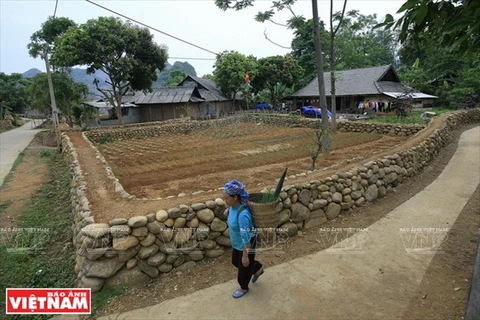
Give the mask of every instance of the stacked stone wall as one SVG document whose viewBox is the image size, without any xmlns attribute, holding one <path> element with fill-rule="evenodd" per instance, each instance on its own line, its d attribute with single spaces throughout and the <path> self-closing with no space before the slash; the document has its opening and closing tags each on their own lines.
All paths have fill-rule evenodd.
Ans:
<svg viewBox="0 0 480 320">
<path fill-rule="evenodd" d="M 161 208 L 156 212 L 142 212 L 140 207 L 137 216 L 129 218 L 120 216 L 106 223 L 96 223 L 91 213 L 86 193 L 87 185 L 78 162 L 76 151 L 67 135 L 62 135 L 63 152 L 72 176 L 71 197 L 74 220 L 74 244 L 76 256 L 77 287 L 91 287 L 94 293 L 104 285 L 125 285 L 146 281 L 163 273 L 191 268 L 203 259 L 220 257 L 230 246 L 228 229 L 223 212 L 227 206 L 223 200 L 218 198 L 201 203 L 187 203 L 171 208 Z M 348 212 L 389 194 L 399 184 L 423 170 L 452 139 L 452 131 L 462 125 L 480 122 L 480 109 L 454 112 L 446 116 L 441 127 L 416 145 L 400 152 L 367 162 L 346 172 L 339 172 L 329 177 L 287 185 L 282 190 L 277 211 L 277 226 L 284 236 L 296 236 L 298 231 L 321 226 L 329 220 L 335 219 L 341 212 Z M 398 133 L 413 134 L 421 126 L 396 126 L 372 124 L 359 124 L 339 125 L 340 129 L 389 134 Z M 101 158 L 105 165 L 109 179 L 113 181 L 116 191 L 128 197 L 105 160 Z M 261 121 L 254 116 L 247 116 L 246 121 Z M 99 136 L 89 132 L 85 138 L 95 139 Z M 212 122 L 205 121 L 195 127 L 213 125 Z M 165 124 L 164 130 L 177 130 Z M 142 129 L 132 128 L 132 133 Z"/>
</svg>

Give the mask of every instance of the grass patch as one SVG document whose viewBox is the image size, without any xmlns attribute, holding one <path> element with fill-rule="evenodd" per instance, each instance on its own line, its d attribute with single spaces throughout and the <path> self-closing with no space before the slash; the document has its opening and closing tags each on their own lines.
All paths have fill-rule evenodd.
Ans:
<svg viewBox="0 0 480 320">
<path fill-rule="evenodd" d="M 428 110 L 424 110 L 426 111 L 413 111 L 409 113 L 407 117 L 402 118 L 398 117 L 394 114 L 382 116 L 374 118 L 367 120 L 369 122 L 387 123 L 398 124 L 425 124 L 425 121 L 419 116 L 423 113 Z M 438 115 L 452 111 L 453 110 L 447 109 L 432 109 L 427 111 L 433 111 Z"/>
<path fill-rule="evenodd" d="M 12 180 L 14 172 L 16 169 L 22 162 L 25 155 L 25 154 L 23 151 L 19 153 L 19 154 L 14 162 L 10 171 L 5 178 L 1 186 L 0 185 L 0 190 L 4 189 L 7 186 L 8 182 Z"/>
<path fill-rule="evenodd" d="M 13 200 L 9 199 L 11 200 L 7 200 L 1 203 L 0 204 L 0 216 L 4 213 L 7 208 L 13 203 Z"/>
<path fill-rule="evenodd" d="M 47 157 L 40 158 L 36 161 L 46 161 L 49 168 L 49 181 L 37 190 L 23 210 L 17 227 L 10 230 L 1 230 L 0 235 L 1 242 L 0 251 L 0 283 L 6 288 L 66 288 L 73 287 L 75 278 L 74 269 L 75 258 L 72 246 L 72 231 L 71 226 L 73 222 L 70 203 L 70 181 L 68 169 L 61 155 L 57 153 L 52 153 Z M 0 290 L 0 313 L 5 314 L 5 290 Z M 32 318 L 27 315 L 16 315 L 11 318 L 20 319 Z M 35 319 L 47 319 L 52 315 L 37 315 Z"/>
<path fill-rule="evenodd" d="M 98 311 L 100 310 L 108 304 L 110 298 L 117 296 L 119 296 L 123 294 L 124 290 L 120 288 L 109 287 L 107 286 L 103 286 L 101 290 L 98 292 L 92 295 L 92 316 Z"/>
<path fill-rule="evenodd" d="M 109 134 L 106 134 L 102 135 L 99 139 L 99 143 L 102 144 L 111 143 L 115 142 L 115 140 L 113 136 Z"/>
</svg>

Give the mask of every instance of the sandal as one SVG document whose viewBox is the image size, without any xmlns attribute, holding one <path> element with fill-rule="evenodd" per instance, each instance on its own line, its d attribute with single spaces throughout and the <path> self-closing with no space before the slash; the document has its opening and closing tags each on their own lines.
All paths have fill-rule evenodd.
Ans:
<svg viewBox="0 0 480 320">
<path fill-rule="evenodd" d="M 233 298 L 240 298 L 245 295 L 248 291 L 249 290 L 245 291 L 237 290 L 233 293 Z"/>
<path fill-rule="evenodd" d="M 258 275 L 254 275 L 252 279 L 252 283 L 255 283 L 258 279 L 264 272 L 264 271 L 263 267 L 259 275 L 257 276 Z"/>
</svg>

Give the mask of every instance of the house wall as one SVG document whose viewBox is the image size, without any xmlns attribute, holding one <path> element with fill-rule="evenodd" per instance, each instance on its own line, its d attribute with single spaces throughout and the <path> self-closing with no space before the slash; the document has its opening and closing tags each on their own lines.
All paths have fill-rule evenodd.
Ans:
<svg viewBox="0 0 480 320">
<path fill-rule="evenodd" d="M 160 121 L 178 118 L 187 117 L 187 113 L 188 105 L 185 103 L 174 103 L 172 104 L 144 104 L 140 105 L 140 121 L 143 122 Z"/>
<path fill-rule="evenodd" d="M 191 119 L 195 119 L 196 115 L 197 115 L 202 112 L 201 111 L 202 108 L 200 107 L 205 103 L 201 103 L 195 102 L 196 103 L 189 102 L 188 104 L 186 117 L 187 116 Z"/>
<path fill-rule="evenodd" d="M 342 96 L 336 97 L 336 110 L 343 112 L 355 112 L 357 107 L 358 102 L 367 100 L 372 101 L 381 101 L 386 102 L 391 100 L 383 95 L 367 95 L 365 96 Z M 311 97 L 307 98 L 303 97 L 301 98 L 297 98 L 296 109 L 294 106 L 294 110 L 303 106 L 310 105 L 319 106 L 319 99 L 316 97 Z M 330 111 L 332 106 L 331 101 L 331 96 L 326 96 L 327 103 L 327 107 Z"/>
<path fill-rule="evenodd" d="M 123 118 L 123 123 L 125 124 L 138 123 L 140 122 L 140 108 L 135 107 L 130 108 L 128 107 L 126 108 L 122 108 L 127 110 L 126 113 L 128 114 L 124 114 L 122 118 Z M 98 120 L 99 119 L 99 115 L 100 109 L 97 108 L 97 120 L 94 120 L 87 121 L 86 125 L 87 127 L 106 126 L 112 126 L 119 125 L 119 120 L 117 119 L 104 119 Z"/>
</svg>

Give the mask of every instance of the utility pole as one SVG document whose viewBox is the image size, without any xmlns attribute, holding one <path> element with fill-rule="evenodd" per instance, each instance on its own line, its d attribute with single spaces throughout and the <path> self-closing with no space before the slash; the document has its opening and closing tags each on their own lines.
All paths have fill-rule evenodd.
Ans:
<svg viewBox="0 0 480 320">
<path fill-rule="evenodd" d="M 58 113 L 54 92 L 53 85 L 48 57 L 48 52 L 46 48 L 44 50 L 44 61 L 45 59 L 47 77 L 49 88 L 53 118 L 57 148 L 60 150 L 61 141 L 60 140 L 59 124 Z"/>
<path fill-rule="evenodd" d="M 316 57 L 317 74 L 319 93 L 319 103 L 321 108 L 322 116 L 321 122 L 322 132 L 322 150 L 324 155 L 328 155 L 330 147 L 330 140 L 328 132 L 329 128 L 326 95 L 325 91 L 324 74 L 323 61 L 320 38 L 319 25 L 318 7 L 317 0 L 312 0 L 313 23 L 314 27 L 314 38 Z"/>
</svg>

